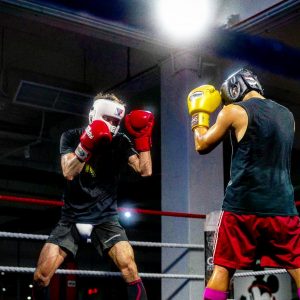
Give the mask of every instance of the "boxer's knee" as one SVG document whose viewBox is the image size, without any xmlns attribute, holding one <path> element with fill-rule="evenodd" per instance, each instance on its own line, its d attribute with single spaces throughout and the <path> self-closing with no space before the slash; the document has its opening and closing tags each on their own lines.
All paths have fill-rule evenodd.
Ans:
<svg viewBox="0 0 300 300">
<path fill-rule="evenodd" d="M 109 254 L 121 272 L 123 277 L 126 282 L 131 282 L 135 280 L 139 279 L 138 274 L 136 263 L 135 263 L 133 250 L 131 246 L 128 242 L 124 241 L 121 241 L 115 245 L 110 249 Z"/>
<path fill-rule="evenodd" d="M 133 258 L 131 257 L 127 257 L 129 258 L 125 258 L 119 266 L 119 268 L 125 281 L 128 282 L 139 279 L 138 278 L 138 273 L 136 264 Z"/>
</svg>

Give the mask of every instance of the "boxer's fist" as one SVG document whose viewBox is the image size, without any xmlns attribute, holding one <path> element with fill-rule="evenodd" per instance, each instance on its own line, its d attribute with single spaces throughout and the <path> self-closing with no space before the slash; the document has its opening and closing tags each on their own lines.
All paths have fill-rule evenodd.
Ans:
<svg viewBox="0 0 300 300">
<path fill-rule="evenodd" d="M 130 135 L 134 138 L 134 141 L 136 150 L 140 152 L 145 151 L 149 151 L 151 147 L 152 143 L 152 131 L 154 123 L 154 116 L 151 112 L 147 111 L 139 110 L 134 110 L 125 116 L 125 126 Z"/>
<path fill-rule="evenodd" d="M 203 85 L 192 90 L 189 94 L 187 98 L 187 102 L 189 114 L 192 116 L 191 127 L 193 129 L 199 126 L 203 126 L 207 128 L 209 127 L 209 122 L 210 114 L 217 109 L 221 102 L 221 97 L 219 92 L 211 85 Z"/>
<path fill-rule="evenodd" d="M 107 125 L 101 120 L 95 120 L 89 125 L 87 127 L 84 131 L 80 137 L 80 142 L 75 151 L 75 154 L 80 161 L 83 162 L 88 161 L 95 147 L 96 147 L 100 140 L 105 140 L 110 142 L 112 140 L 112 136 Z"/>
</svg>

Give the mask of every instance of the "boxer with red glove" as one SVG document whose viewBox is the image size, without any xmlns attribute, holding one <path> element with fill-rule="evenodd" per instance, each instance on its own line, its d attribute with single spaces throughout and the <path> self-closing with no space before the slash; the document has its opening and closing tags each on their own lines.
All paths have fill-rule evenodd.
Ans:
<svg viewBox="0 0 300 300">
<path fill-rule="evenodd" d="M 121 272 L 124 280 L 127 285 L 127 300 L 147 300 L 147 294 L 138 270 L 134 257 L 134 252 L 129 242 L 124 229 L 118 221 L 117 200 L 117 193 L 120 175 L 128 166 L 142 177 L 152 176 L 152 162 L 150 149 L 151 145 L 151 136 L 153 124 L 153 116 L 150 112 L 134 111 L 127 117 L 127 122 L 130 133 L 134 136 L 137 149 L 144 152 L 137 153 L 128 136 L 118 130 L 125 113 L 125 103 L 113 94 L 98 93 L 95 97 L 89 113 L 89 125 L 85 128 L 70 128 L 62 133 L 60 141 L 61 166 L 63 175 L 66 179 L 66 185 L 60 221 L 52 231 L 40 254 L 39 261 L 34 276 L 33 300 L 44 300 L 43 295 L 55 271 L 61 264 L 70 252 L 75 258 L 79 244 L 79 234 L 84 241 L 89 237 L 93 245 L 101 256 L 105 253 L 111 258 Z"/>
<path fill-rule="evenodd" d="M 80 137 L 80 142 L 76 149 L 75 150 L 75 154 L 80 162 L 85 162 L 89 160 L 94 149 L 100 141 L 101 140 L 105 140 L 109 142 L 112 140 L 112 136 L 108 127 L 104 121 L 100 120 L 95 120 L 89 125 L 87 127 L 84 131 Z"/>
<path fill-rule="evenodd" d="M 130 135 L 134 138 L 135 149 L 140 152 L 150 151 L 152 144 L 152 131 L 154 124 L 154 115 L 150 111 L 138 110 L 132 110 L 129 114 L 125 116 L 125 126 Z"/>
</svg>

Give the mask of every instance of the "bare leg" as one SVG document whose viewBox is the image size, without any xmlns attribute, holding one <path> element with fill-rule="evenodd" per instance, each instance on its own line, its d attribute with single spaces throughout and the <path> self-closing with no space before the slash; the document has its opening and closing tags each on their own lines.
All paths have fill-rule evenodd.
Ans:
<svg viewBox="0 0 300 300">
<path fill-rule="evenodd" d="M 34 280 L 33 299 L 38 300 L 43 299 L 44 288 L 48 286 L 52 277 L 57 269 L 62 263 L 67 255 L 67 253 L 62 250 L 59 246 L 50 243 L 46 243 L 42 249 L 39 257 L 36 269 L 34 275 Z"/>
<path fill-rule="evenodd" d="M 137 268 L 134 258 L 134 253 L 132 248 L 130 244 L 126 241 L 121 241 L 116 244 L 110 249 L 108 253 L 109 255 L 120 270 L 124 279 L 128 284 L 127 290 L 128 292 L 128 300 L 147 300 L 146 292 L 141 279 L 140 279 Z"/>
<path fill-rule="evenodd" d="M 116 244 L 110 249 L 108 253 L 109 255 L 120 270 L 124 279 L 127 283 L 140 279 L 138 275 L 137 267 L 135 262 L 134 259 L 134 254 L 133 250 L 131 246 L 128 242 L 124 241 L 121 241 Z"/>
<path fill-rule="evenodd" d="M 215 264 L 213 273 L 204 291 L 203 299 L 206 300 L 226 300 L 228 296 L 228 292 L 231 278 L 233 275 L 235 271 L 234 269 L 227 269 L 227 268 L 216 265 Z"/>
<path fill-rule="evenodd" d="M 290 275 L 294 280 L 296 284 L 297 288 L 300 288 L 300 268 L 296 268 L 298 269 L 289 269 L 287 270 Z"/>
<path fill-rule="evenodd" d="M 230 283 L 231 278 L 233 275 L 235 271 L 235 270 L 226 268 L 221 266 L 216 265 L 215 264 L 213 273 L 207 285 L 207 287 L 217 290 L 222 291 L 228 291 Z"/>
<path fill-rule="evenodd" d="M 300 268 L 296 268 L 298 269 L 289 269 L 287 270 L 290 275 L 294 280 L 297 287 L 297 289 L 299 300 L 300 298 Z"/>
</svg>

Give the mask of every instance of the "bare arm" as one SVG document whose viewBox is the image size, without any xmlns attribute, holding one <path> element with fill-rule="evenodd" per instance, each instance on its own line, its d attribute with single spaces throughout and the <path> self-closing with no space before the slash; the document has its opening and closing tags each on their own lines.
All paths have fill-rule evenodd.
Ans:
<svg viewBox="0 0 300 300">
<path fill-rule="evenodd" d="M 61 158 L 61 165 L 64 177 L 68 180 L 73 180 L 75 176 L 76 176 L 81 172 L 83 168 L 85 163 L 79 161 L 74 153 L 70 153 L 63 155 Z"/>
<path fill-rule="evenodd" d="M 234 128 L 238 142 L 244 134 L 247 127 L 248 121 L 247 115 L 244 109 L 237 105 L 228 105 L 223 108 L 218 115 L 216 122 L 213 126 L 208 129 L 205 127 L 201 127 L 195 128 L 194 133 L 195 150 L 200 154 L 205 154 L 209 152 L 215 148 L 223 139 L 226 134 L 230 128 Z"/>
<path fill-rule="evenodd" d="M 144 152 L 140 152 L 139 155 L 136 154 L 129 157 L 128 162 L 129 166 L 131 167 L 138 173 L 142 176 L 144 177 L 151 176 L 152 174 L 152 160 L 150 151 L 142 151 Z"/>
</svg>

